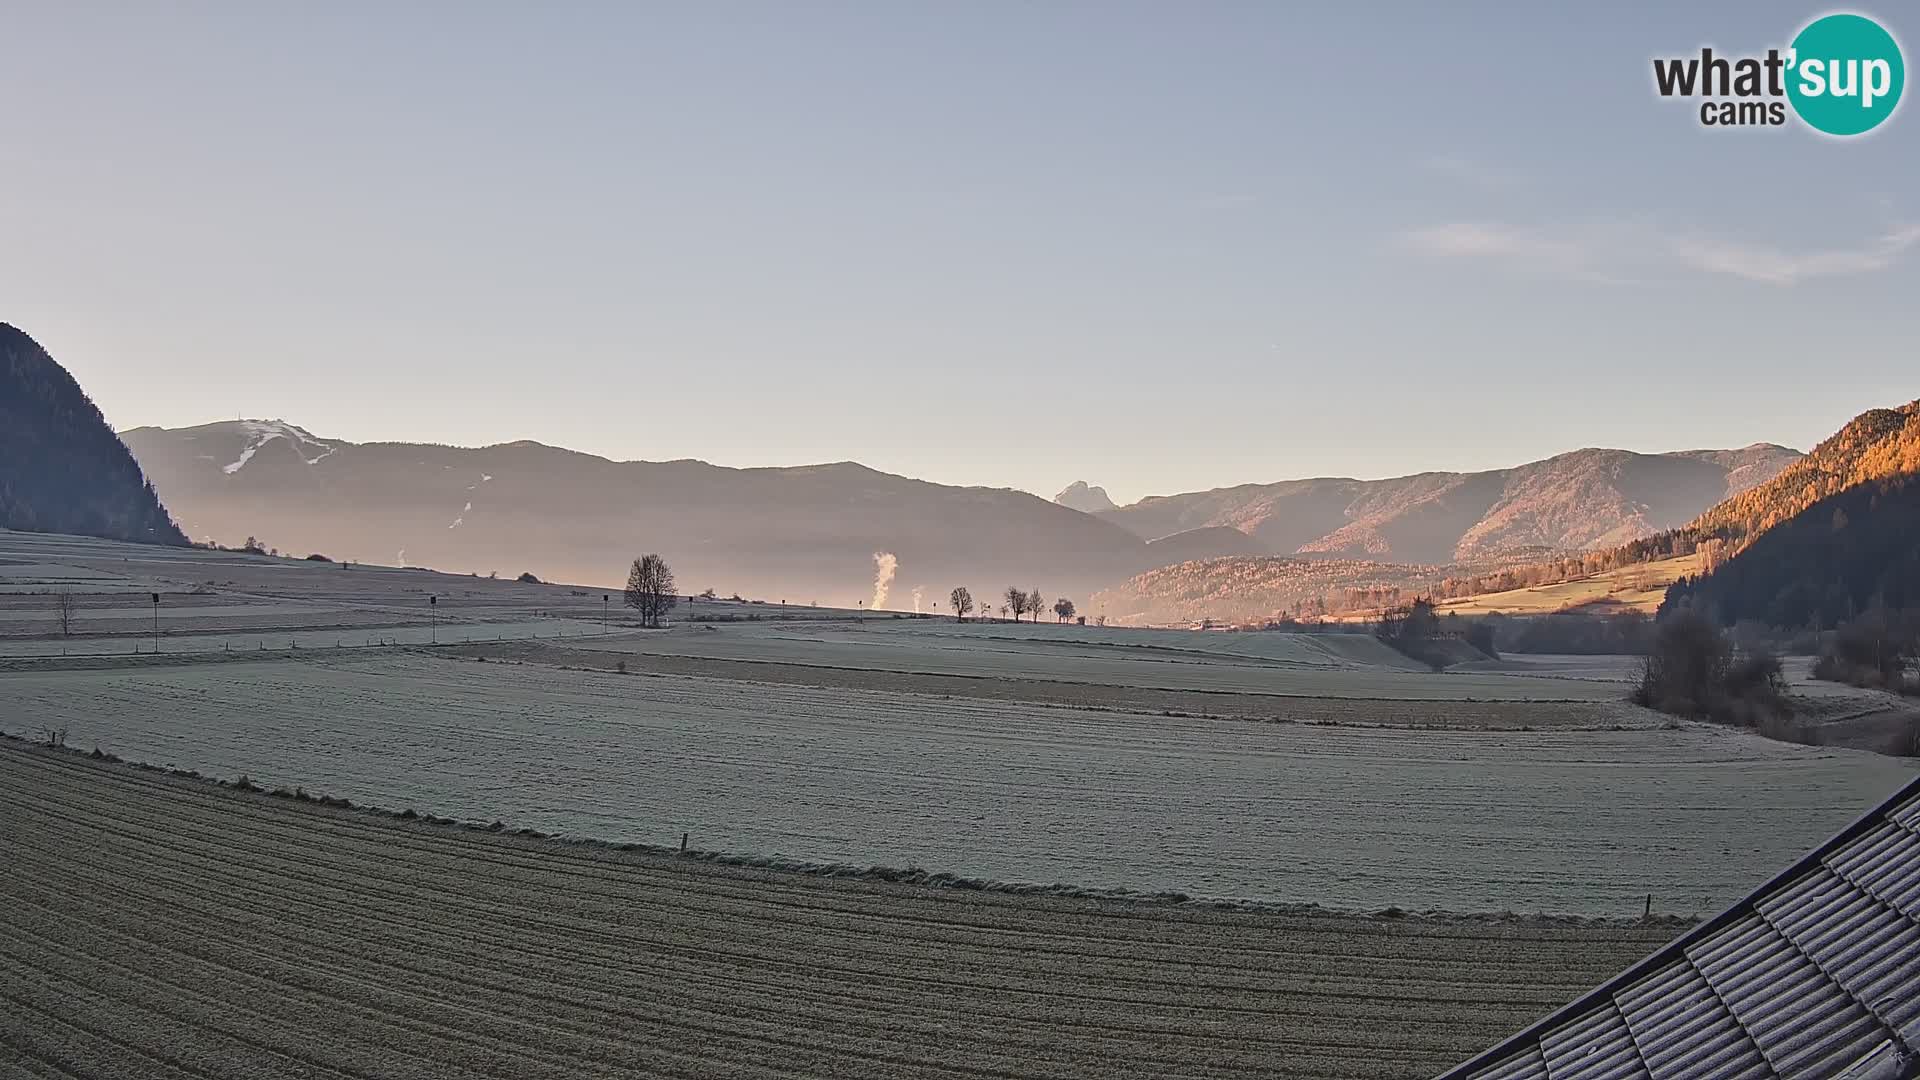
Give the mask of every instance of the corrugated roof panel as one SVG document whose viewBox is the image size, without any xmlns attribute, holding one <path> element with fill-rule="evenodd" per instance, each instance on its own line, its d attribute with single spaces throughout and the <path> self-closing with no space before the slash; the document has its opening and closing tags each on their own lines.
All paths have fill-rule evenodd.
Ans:
<svg viewBox="0 0 1920 1080">
<path fill-rule="evenodd" d="M 1835 915 L 1831 923 L 1815 924 L 1792 936 L 1797 946 L 1838 984 L 1858 990 L 1868 984 L 1870 971 L 1875 978 L 1884 973 L 1884 966 L 1899 960 L 1898 949 L 1905 948 L 1920 931 L 1912 921 L 1878 902 L 1869 900 Z M 1856 991 L 1855 995 L 1871 1008 L 1873 1004 Z"/>
<path fill-rule="evenodd" d="M 1814 869 L 1756 905 L 1774 926 L 1791 937 L 1806 926 L 1824 919 L 1837 908 L 1855 902 L 1872 902 L 1872 898 L 1825 866 Z"/>
<path fill-rule="evenodd" d="M 1896 824 L 1882 822 L 1857 842 L 1831 854 L 1823 861 L 1842 877 L 1914 918 L 1920 919 L 1920 834 Z"/>
<path fill-rule="evenodd" d="M 1540 1042 L 1551 1080 L 1651 1080 L 1623 1017 L 1613 1003 L 1609 1002 L 1589 1014 L 1545 1035 Z"/>
<path fill-rule="evenodd" d="M 1729 1080 L 1767 1080 L 1774 1075 L 1745 1030 L 1741 1028 L 1695 966 L 1683 958 L 1617 995 L 1616 1001 L 1654 1080 L 1686 1080 L 1707 1076 Z"/>
<path fill-rule="evenodd" d="M 1878 896 L 1910 917 L 1920 919 L 1920 827 L 1910 828 L 1900 827 L 1901 835 L 1897 843 L 1883 857 L 1883 861 L 1869 880 L 1868 888 Z"/>
<path fill-rule="evenodd" d="M 1786 1078 L 1830 1076 L 1835 1069 L 1831 1059 L 1851 1053 L 1856 1057 L 1889 1034 L 1859 1003 L 1826 976 L 1784 936 L 1757 915 L 1748 915 L 1727 927 L 1723 935 L 1696 944 L 1688 954 L 1776 1072 Z"/>
<path fill-rule="evenodd" d="M 1859 942 L 1834 943 L 1838 976 L 1869 1009 L 1897 1030 L 1920 1018 L 1920 925 L 1890 912 L 1861 934 Z"/>
<path fill-rule="evenodd" d="M 1920 778 L 1740 902 L 1559 1012 L 1444 1075 L 1449 1080 L 1694 1080 L 1708 1076 L 1717 1080 L 1827 1080 L 1861 1064 L 1865 1056 L 1896 1046 L 1894 1032 L 1910 1046 L 1920 1046 Z"/>
<path fill-rule="evenodd" d="M 1470 1080 L 1550 1080 L 1545 1060 L 1538 1044 L 1532 1044 L 1515 1056 L 1473 1074 Z"/>
</svg>

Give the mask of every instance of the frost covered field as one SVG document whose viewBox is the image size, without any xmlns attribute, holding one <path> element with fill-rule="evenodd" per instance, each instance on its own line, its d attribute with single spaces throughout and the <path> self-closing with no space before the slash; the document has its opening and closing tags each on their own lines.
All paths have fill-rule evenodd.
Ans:
<svg viewBox="0 0 1920 1080">
<path fill-rule="evenodd" d="M 0 674 L 11 730 L 42 725 L 70 728 L 69 743 L 137 760 L 325 792 L 372 804 L 590 837 L 671 845 L 686 831 L 697 848 L 807 863 L 911 865 L 975 878 L 1374 908 L 1636 915 L 1649 892 L 1661 911 L 1696 914 L 1729 902 L 1911 776 L 1910 764 L 1864 753 L 1805 749 L 1716 728 L 1467 732 L 1249 722 L 689 677 L 633 675 L 412 654 Z M 1378 722 L 1417 721 L 1426 702 L 1369 702 Z"/>
<path fill-rule="evenodd" d="M 803 877 L 409 823 L 226 790 L 186 780 L 0 742 L 0 1076 L 315 1078 L 867 1078 L 895 1080 L 1429 1076 L 1576 995 L 1672 935 L 1673 924 L 1607 926 L 1476 920 L 1457 922 L 1200 910 Z"/>
<path fill-rule="evenodd" d="M 1201 632 L 974 622 L 959 626 L 948 620 L 879 619 L 806 622 L 724 623 L 707 633 L 684 627 L 669 635 L 598 638 L 581 646 L 616 653 L 656 653 L 858 669 L 1236 693 L 1415 700 L 1617 701 L 1619 688 L 1578 679 L 1501 672 L 1433 673 L 1364 634 L 1321 635 Z"/>
<path fill-rule="evenodd" d="M 1680 924 L 1577 921 L 1572 915 L 1707 912 L 1742 894 L 1911 775 L 1912 763 L 1667 721 L 1622 703 L 1621 661 L 1555 657 L 1435 674 L 1360 635 L 1234 634 L 971 623 L 705 600 L 665 632 L 626 627 L 598 590 L 0 532 L 0 731 L 63 731 L 69 748 L 479 824 L 501 822 L 499 833 L 314 805 L 0 740 L 0 1077 L 956 1077 L 1425 1077 L 1547 1012 L 1672 937 Z M 516 829 L 672 848 L 687 834 L 694 859 L 514 835 Z M 873 866 L 916 867 L 1006 889 L 919 888 Z M 1140 900 L 1142 892 L 1250 901 L 1230 906 Z M 1385 908 L 1481 913 L 1409 918 Z M 69 626 L 54 622 L 59 594 L 73 599 Z"/>
</svg>

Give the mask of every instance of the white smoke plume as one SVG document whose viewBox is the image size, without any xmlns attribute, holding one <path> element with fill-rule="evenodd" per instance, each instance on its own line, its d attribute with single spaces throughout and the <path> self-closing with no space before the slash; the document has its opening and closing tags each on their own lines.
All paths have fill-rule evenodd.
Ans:
<svg viewBox="0 0 1920 1080">
<path fill-rule="evenodd" d="M 897 569 L 898 561 L 892 552 L 874 552 L 873 559 L 876 567 L 871 608 L 877 610 L 883 608 L 887 600 L 889 590 Z"/>
<path fill-rule="evenodd" d="M 921 613 L 922 609 L 922 601 L 925 587 L 917 586 L 912 590 L 911 594 L 913 606 L 913 611 L 917 614 Z"/>
</svg>

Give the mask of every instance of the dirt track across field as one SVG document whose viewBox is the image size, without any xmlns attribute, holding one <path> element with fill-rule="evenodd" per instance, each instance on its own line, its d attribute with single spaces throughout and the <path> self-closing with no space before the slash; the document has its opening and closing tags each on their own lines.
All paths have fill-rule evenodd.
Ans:
<svg viewBox="0 0 1920 1080">
<path fill-rule="evenodd" d="M 718 1077 L 979 1078 L 1418 1077 L 1428 1075 L 1586 990 L 1677 931 L 1676 923 L 1630 926 L 1543 920 L 1428 920 L 1266 913 L 928 888 L 730 868 L 667 856 L 456 829 L 277 799 L 65 753 L 0 744 L 0 1077 Z"/>
</svg>

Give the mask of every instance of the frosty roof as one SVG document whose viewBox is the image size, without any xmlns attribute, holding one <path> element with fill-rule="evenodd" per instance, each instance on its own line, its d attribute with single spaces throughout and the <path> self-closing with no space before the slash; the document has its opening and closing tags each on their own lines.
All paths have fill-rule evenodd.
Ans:
<svg viewBox="0 0 1920 1080">
<path fill-rule="evenodd" d="M 1444 1074 L 1441 1080 L 1664 1080 L 1668 1078 L 1905 1080 L 1920 1075 L 1920 780 L 1916 780 L 1736 905 L 1705 922 L 1611 981 L 1507 1041 Z"/>
</svg>

